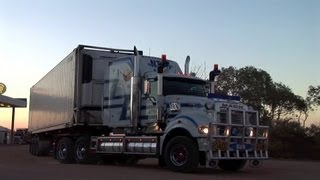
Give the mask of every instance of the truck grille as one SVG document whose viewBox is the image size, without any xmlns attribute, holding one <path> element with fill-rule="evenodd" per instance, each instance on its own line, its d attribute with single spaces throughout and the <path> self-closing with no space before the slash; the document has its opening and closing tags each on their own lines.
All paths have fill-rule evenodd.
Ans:
<svg viewBox="0 0 320 180">
<path fill-rule="evenodd" d="M 209 128 L 208 140 L 211 148 L 210 155 L 211 159 L 264 159 L 268 158 L 268 133 L 269 129 L 268 126 L 263 126 L 259 125 L 258 113 L 255 111 L 248 111 L 236 109 L 224 109 L 219 112 L 216 115 L 215 123 L 210 123 Z"/>
</svg>

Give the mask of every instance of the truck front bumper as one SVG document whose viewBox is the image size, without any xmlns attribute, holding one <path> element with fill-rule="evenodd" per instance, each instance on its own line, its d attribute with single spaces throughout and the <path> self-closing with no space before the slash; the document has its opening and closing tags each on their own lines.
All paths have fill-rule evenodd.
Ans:
<svg viewBox="0 0 320 180">
<path fill-rule="evenodd" d="M 250 143 L 230 142 L 225 139 L 215 139 L 211 142 L 206 138 L 198 138 L 198 141 L 199 151 L 203 151 L 206 152 L 206 156 L 208 160 L 219 160 L 236 159 L 257 160 L 264 160 L 269 158 L 267 148 L 265 143 L 266 142 L 262 140 L 257 143 Z"/>
<path fill-rule="evenodd" d="M 267 160 L 269 157 L 268 152 L 265 146 L 260 143 L 254 146 L 252 144 L 246 143 L 231 143 L 226 140 L 224 141 L 220 139 L 215 139 L 211 142 L 206 138 L 198 138 L 198 141 L 199 151 L 205 152 L 206 160 L 206 166 L 207 168 L 211 168 L 216 166 L 220 160 L 248 160 L 249 162 L 249 166 L 252 167 L 257 167 L 261 165 L 262 164 L 262 160 Z"/>
</svg>

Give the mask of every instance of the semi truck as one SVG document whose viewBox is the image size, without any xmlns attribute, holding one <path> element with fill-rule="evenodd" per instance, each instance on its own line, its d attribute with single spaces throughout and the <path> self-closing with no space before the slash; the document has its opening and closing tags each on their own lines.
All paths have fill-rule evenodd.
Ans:
<svg viewBox="0 0 320 180">
<path fill-rule="evenodd" d="M 216 64 L 210 73 L 208 81 L 190 75 L 189 70 L 190 56 L 186 57 L 184 73 L 180 68 L 177 62 L 167 59 L 165 54 L 161 58 L 143 55 L 143 51 L 138 51 L 136 47 L 132 50 L 79 45 L 66 57 L 32 87 L 30 91 L 29 122 L 28 127 L 32 137 L 29 150 L 32 155 L 38 156 L 51 154 L 62 163 L 87 163 L 100 161 L 111 163 L 134 165 L 140 160 L 146 158 L 157 158 L 159 166 L 165 166 L 174 171 L 189 172 L 200 166 L 208 168 L 218 167 L 228 171 L 236 171 L 241 169 L 247 164 L 252 167 L 257 167 L 261 165 L 263 160 L 268 159 L 268 127 L 260 124 L 258 111 L 242 103 L 239 97 L 218 94 L 214 92 L 216 84 L 216 79 L 220 72 Z"/>
</svg>

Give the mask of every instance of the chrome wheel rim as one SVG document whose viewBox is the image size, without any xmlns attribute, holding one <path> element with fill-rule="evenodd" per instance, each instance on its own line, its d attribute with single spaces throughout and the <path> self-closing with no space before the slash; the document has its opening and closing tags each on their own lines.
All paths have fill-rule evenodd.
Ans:
<svg viewBox="0 0 320 180">
<path fill-rule="evenodd" d="M 86 151 L 85 144 L 82 142 L 78 144 L 76 148 L 76 155 L 79 160 L 83 160 L 85 156 Z"/>
<path fill-rule="evenodd" d="M 188 157 L 188 152 L 185 146 L 180 145 L 176 145 L 171 149 L 170 154 L 170 159 L 172 163 L 176 166 L 180 166 L 184 165 L 187 161 Z"/>
<path fill-rule="evenodd" d="M 58 152 L 59 159 L 63 159 L 61 160 L 66 159 L 67 155 L 67 146 L 65 144 L 61 144 L 59 147 Z"/>
</svg>

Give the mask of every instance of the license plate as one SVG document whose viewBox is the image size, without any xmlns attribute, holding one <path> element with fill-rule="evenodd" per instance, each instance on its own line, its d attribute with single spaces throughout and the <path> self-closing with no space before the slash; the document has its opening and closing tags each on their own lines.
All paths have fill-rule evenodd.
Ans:
<svg viewBox="0 0 320 180">
<path fill-rule="evenodd" d="M 237 144 L 237 149 L 240 150 L 245 150 L 246 148 L 245 144 Z"/>
</svg>

